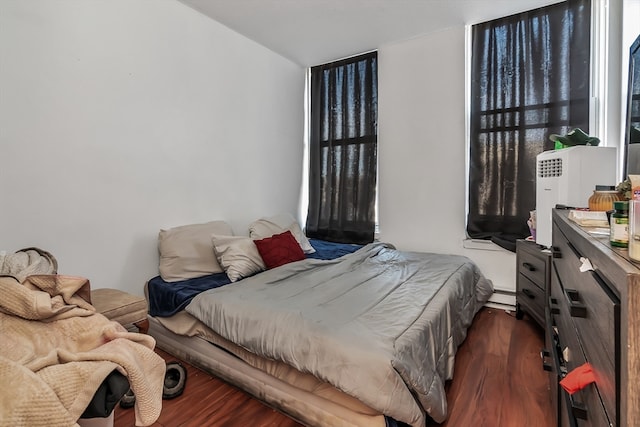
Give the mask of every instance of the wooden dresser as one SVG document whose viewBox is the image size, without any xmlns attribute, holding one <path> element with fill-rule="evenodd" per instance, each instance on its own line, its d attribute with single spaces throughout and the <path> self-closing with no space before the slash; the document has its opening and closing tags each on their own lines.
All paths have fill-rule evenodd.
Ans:
<svg viewBox="0 0 640 427">
<path fill-rule="evenodd" d="M 640 263 L 636 264 L 628 258 L 627 249 L 611 248 L 607 235 L 592 234 L 567 219 L 568 211 L 554 210 L 553 217 L 551 282 L 549 299 L 545 309 L 546 348 L 543 352 L 543 367 L 549 371 L 553 402 L 557 406 L 558 426 L 632 426 L 640 424 Z M 564 376 L 586 362 L 592 366 L 596 381 L 571 396 L 558 383 Z"/>
</svg>

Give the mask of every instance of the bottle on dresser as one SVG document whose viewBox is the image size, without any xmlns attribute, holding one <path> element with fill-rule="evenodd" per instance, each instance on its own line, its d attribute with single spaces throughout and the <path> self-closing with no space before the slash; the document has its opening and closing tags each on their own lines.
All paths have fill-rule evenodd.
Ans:
<svg viewBox="0 0 640 427">
<path fill-rule="evenodd" d="M 631 193 L 631 199 L 629 202 L 629 226 L 628 247 L 629 257 L 636 261 L 640 261 L 640 175 L 629 175 L 629 179 L 631 183 L 632 190 Z"/>
</svg>

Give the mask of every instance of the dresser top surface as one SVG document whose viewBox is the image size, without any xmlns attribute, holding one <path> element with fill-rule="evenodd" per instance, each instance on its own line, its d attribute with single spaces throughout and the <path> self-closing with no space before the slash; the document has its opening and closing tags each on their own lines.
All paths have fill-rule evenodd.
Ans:
<svg viewBox="0 0 640 427">
<path fill-rule="evenodd" d="M 553 214 L 554 221 L 558 227 L 572 243 L 581 254 L 597 264 L 603 270 L 617 277 L 621 274 L 626 274 L 640 275 L 640 263 L 630 259 L 627 248 L 620 248 L 611 246 L 609 240 L 609 234 L 602 234 L 602 228 L 584 227 L 580 226 L 568 218 L 569 210 L 560 210 L 554 209 Z M 614 286 L 624 293 L 622 284 L 619 280 L 615 280 Z M 619 271 L 613 272 L 614 269 Z"/>
</svg>

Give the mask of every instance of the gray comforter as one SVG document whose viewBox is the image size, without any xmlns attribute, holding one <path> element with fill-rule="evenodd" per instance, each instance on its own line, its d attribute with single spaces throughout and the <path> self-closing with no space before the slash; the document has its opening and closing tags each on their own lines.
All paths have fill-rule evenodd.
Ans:
<svg viewBox="0 0 640 427">
<path fill-rule="evenodd" d="M 261 356 L 285 362 L 304 372 L 310 373 L 351 395 L 384 414 L 414 426 L 425 426 L 425 411 L 437 422 L 446 420 L 447 406 L 444 382 L 452 377 L 456 349 L 463 340 L 475 314 L 493 292 L 491 282 L 484 278 L 474 263 L 462 256 L 397 251 L 387 244 L 373 243 L 349 255 L 329 261 L 307 259 L 270 270 L 230 285 L 200 293 L 185 309 L 222 336 Z"/>
</svg>

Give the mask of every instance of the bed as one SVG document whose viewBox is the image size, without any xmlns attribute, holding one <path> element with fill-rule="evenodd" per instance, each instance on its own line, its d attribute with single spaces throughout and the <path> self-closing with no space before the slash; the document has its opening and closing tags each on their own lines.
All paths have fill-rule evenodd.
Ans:
<svg viewBox="0 0 640 427">
<path fill-rule="evenodd" d="M 150 309 L 150 334 L 157 340 L 157 346 L 239 387 L 305 425 L 318 426 L 382 426 L 403 423 L 416 427 L 425 425 L 428 419 L 441 423 L 448 416 L 444 383 L 453 376 L 455 353 L 475 315 L 493 293 L 492 285 L 468 258 L 456 255 L 397 251 L 392 245 L 379 242 L 358 246 L 310 240 L 304 257 L 270 268 L 265 268 L 234 280 L 229 279 L 229 270 L 183 280 L 167 281 L 161 276 L 150 279 L 144 287 Z M 217 256 L 225 250 L 214 241 L 214 251 Z"/>
</svg>

